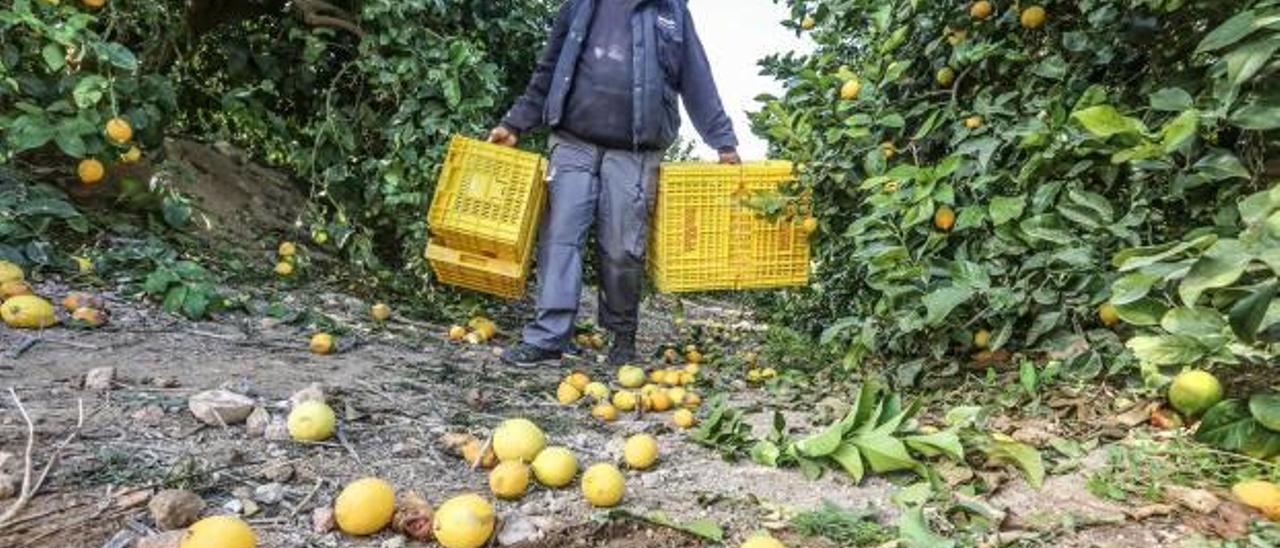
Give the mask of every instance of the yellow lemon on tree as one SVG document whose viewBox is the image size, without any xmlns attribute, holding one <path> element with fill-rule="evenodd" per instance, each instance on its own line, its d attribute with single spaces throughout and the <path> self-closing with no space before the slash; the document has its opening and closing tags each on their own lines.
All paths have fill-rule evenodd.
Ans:
<svg viewBox="0 0 1280 548">
<path fill-rule="evenodd" d="M 436 541 L 446 548 L 478 548 L 487 544 L 495 528 L 495 515 L 493 507 L 477 494 L 465 494 L 450 499 L 440 506 L 432 517 L 432 528 Z"/>
<path fill-rule="evenodd" d="M 840 95 L 841 99 L 848 101 L 856 100 L 860 94 L 861 88 L 862 87 L 860 81 L 856 79 L 851 79 L 843 83 L 840 89 Z"/>
<path fill-rule="evenodd" d="M 886 141 L 881 143 L 879 147 L 881 151 L 882 155 L 886 160 L 890 160 L 896 156 L 897 152 L 896 145 L 891 141 Z"/>
<path fill-rule="evenodd" d="M 937 209 L 934 216 L 934 226 L 943 231 L 949 231 L 954 227 L 956 219 L 956 215 L 953 209 L 944 205 Z"/>
<path fill-rule="evenodd" d="M 1179 412 L 1188 417 L 1196 417 L 1223 399 L 1223 387 L 1217 378 L 1211 374 L 1202 370 L 1190 369 L 1181 373 L 1174 378 L 1168 390 L 1168 398 L 1172 406 Z"/>
<path fill-rule="evenodd" d="M 526 492 L 530 477 L 529 467 L 525 463 L 513 460 L 500 463 L 490 472 L 489 483 L 491 491 L 495 496 L 501 499 L 511 500 L 521 498 Z"/>
<path fill-rule="evenodd" d="M 284 241 L 279 244 L 277 251 L 278 256 L 283 257 L 291 257 L 297 254 L 297 248 L 295 243 L 288 241 Z"/>
<path fill-rule="evenodd" d="M 25 274 L 21 267 L 14 263 L 7 261 L 0 260 L 0 283 L 15 281 L 23 281 L 25 278 Z"/>
<path fill-rule="evenodd" d="M 620 469 L 608 463 L 597 463 L 588 468 L 582 479 L 582 489 L 584 496 L 590 504 L 596 507 L 614 507 L 621 501 L 625 492 L 625 481 Z"/>
<path fill-rule="evenodd" d="M 562 447 L 548 447 L 538 454 L 532 464 L 532 471 L 539 482 L 548 487 L 557 488 L 563 487 L 571 483 L 578 470 L 578 464 L 576 458 L 569 449 Z"/>
<path fill-rule="evenodd" d="M 340 493 L 334 502 L 334 518 L 339 529 L 348 534 L 358 536 L 370 535 L 379 532 L 391 522 L 395 509 L 395 491 L 391 484 L 381 479 L 369 477 L 348 484 Z"/>
<path fill-rule="evenodd" d="M 964 123 L 965 127 L 969 129 L 976 129 L 982 127 L 984 122 L 983 117 L 976 115 L 965 118 Z"/>
<path fill-rule="evenodd" d="M 335 341 L 333 335 L 326 333 L 316 333 L 311 339 L 309 346 L 312 353 L 319 355 L 327 355 L 333 353 L 335 346 Z"/>
<path fill-rule="evenodd" d="M 390 307 L 384 303 L 377 303 L 370 308 L 371 315 L 376 322 L 385 322 L 390 318 L 392 313 Z"/>
<path fill-rule="evenodd" d="M 119 156 L 120 160 L 125 163 L 136 163 L 142 158 L 142 151 L 136 146 L 131 146 L 128 150 Z"/>
<path fill-rule="evenodd" d="M 1121 319 L 1115 306 L 1112 303 L 1108 302 L 1101 305 L 1098 310 L 1098 315 L 1103 324 L 1108 327 L 1113 327 L 1119 324 Z"/>
<path fill-rule="evenodd" d="M 111 141 L 117 144 L 124 144 L 131 140 L 133 136 L 133 130 L 128 121 L 120 117 L 116 117 L 111 119 L 106 123 L 105 132 Z"/>
<path fill-rule="evenodd" d="M 219 515 L 205 518 L 198 521 L 187 528 L 180 541 L 179 548 L 255 548 L 257 544 L 256 536 L 250 526 L 238 517 L 230 515 Z"/>
<path fill-rule="evenodd" d="M 813 217 L 806 217 L 801 224 L 801 228 L 804 233 L 808 234 L 812 234 L 817 231 L 819 225 L 817 219 Z"/>
<path fill-rule="evenodd" d="M 557 400 L 563 405 L 570 405 L 578 401 L 582 397 L 582 393 L 567 381 L 559 384 L 557 391 Z"/>
<path fill-rule="evenodd" d="M 759 534 L 750 538 L 741 545 L 741 548 L 787 548 L 784 544 L 775 538 L 767 534 Z"/>
<path fill-rule="evenodd" d="M 806 30 L 811 30 L 816 26 L 816 22 L 815 18 L 811 15 L 805 15 L 800 24 L 801 29 Z"/>
<path fill-rule="evenodd" d="M 7 299 L 0 306 L 0 316 L 8 326 L 17 328 L 38 329 L 55 325 L 57 321 L 52 303 L 40 297 L 32 295 L 19 295 Z"/>
<path fill-rule="evenodd" d="M 105 167 L 100 160 L 91 158 L 87 158 L 80 161 L 77 167 L 77 174 L 82 184 L 91 185 L 101 182 L 105 175 Z"/>
<path fill-rule="evenodd" d="M 610 392 L 607 386 L 600 382 L 592 382 L 585 386 L 583 393 L 600 402 L 608 401 L 610 398 Z"/>
<path fill-rule="evenodd" d="M 82 4 L 87 7 L 95 9 L 100 8 L 106 4 L 106 0 L 81 0 Z"/>
<path fill-rule="evenodd" d="M 1022 11 L 1020 17 L 1020 22 L 1024 28 L 1033 29 L 1041 27 L 1045 22 L 1047 15 L 1045 9 L 1041 6 L 1036 5 L 1027 8 Z"/>
<path fill-rule="evenodd" d="M 648 469 L 655 463 L 658 457 L 658 445 L 656 440 L 653 436 L 646 434 L 637 434 L 627 439 L 624 446 L 624 460 L 630 468 L 640 470 Z"/>
<path fill-rule="evenodd" d="M 950 67 L 943 67 L 936 72 L 935 79 L 940 86 L 946 87 L 951 85 L 955 79 L 955 71 Z"/>
<path fill-rule="evenodd" d="M 985 329 L 981 329 L 975 333 L 973 337 L 973 345 L 977 348 L 984 349 L 989 346 L 991 333 Z"/>
<path fill-rule="evenodd" d="M 575 372 L 566 377 L 566 382 L 572 386 L 580 392 L 585 390 L 587 385 L 591 383 L 589 376 L 581 372 Z"/>
<path fill-rule="evenodd" d="M 635 393 L 627 390 L 620 390 L 613 395 L 612 400 L 612 404 L 618 409 L 625 412 L 633 411 L 637 405 L 637 397 Z"/>
<path fill-rule="evenodd" d="M 288 416 L 287 421 L 287 428 L 290 435 L 294 440 L 315 442 L 326 440 L 333 436 L 336 428 L 336 415 L 332 408 L 325 403 L 320 401 L 310 400 L 295 406 Z"/>
<path fill-rule="evenodd" d="M 281 261 L 276 264 L 274 271 L 278 276 L 287 277 L 293 274 L 294 271 L 294 267 L 292 263 L 285 261 Z"/>
<path fill-rule="evenodd" d="M 600 403 L 593 408 L 592 413 L 593 416 L 605 422 L 612 422 L 617 420 L 619 416 L 618 409 L 609 403 Z"/>
<path fill-rule="evenodd" d="M 985 20 L 992 14 L 993 10 L 992 4 L 986 0 L 980 0 L 971 4 L 969 13 L 972 18 L 980 20 Z"/>
<path fill-rule="evenodd" d="M 677 426 L 684 429 L 690 428 L 695 424 L 696 420 L 692 412 L 687 409 L 679 409 L 673 413 L 672 418 L 673 423 Z"/>
<path fill-rule="evenodd" d="M 645 374 L 643 368 L 628 365 L 618 369 L 617 376 L 619 382 L 623 387 L 630 388 L 636 388 L 642 386 L 645 382 Z"/>
<path fill-rule="evenodd" d="M 493 450 L 501 462 L 511 461 L 532 462 L 540 451 L 546 447 L 546 437 L 537 425 L 525 418 L 507 419 L 493 433 Z"/>
</svg>

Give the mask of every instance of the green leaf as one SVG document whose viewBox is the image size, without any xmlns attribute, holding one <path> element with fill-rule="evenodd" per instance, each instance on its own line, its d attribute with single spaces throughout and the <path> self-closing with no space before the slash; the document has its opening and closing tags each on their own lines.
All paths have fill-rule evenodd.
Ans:
<svg viewBox="0 0 1280 548">
<path fill-rule="evenodd" d="M 1195 262 L 1179 286 L 1179 295 L 1186 306 L 1194 306 L 1203 292 L 1207 290 L 1226 287 L 1236 282 L 1243 274 L 1251 258 L 1245 247 L 1240 241 L 1232 239 L 1223 239 L 1217 241 L 1200 259 Z"/>
<path fill-rule="evenodd" d="M 930 457 L 942 454 L 955 461 L 962 461 L 964 457 L 964 449 L 959 437 L 954 430 L 943 430 L 936 433 L 908 436 L 903 440 L 909 447 L 925 455 Z"/>
<path fill-rule="evenodd" d="M 955 548 L 956 542 L 936 535 L 929 526 L 920 506 L 916 506 L 905 510 L 898 520 L 898 533 L 901 542 L 909 548 Z"/>
<path fill-rule="evenodd" d="M 1190 338 L 1221 337 L 1228 324 L 1218 310 L 1200 307 L 1194 308 L 1178 307 L 1170 310 L 1161 321 L 1161 327 L 1172 334 L 1185 336 Z"/>
<path fill-rule="evenodd" d="M 860 434 L 850 440 L 859 449 L 868 466 L 873 472 L 882 473 L 903 470 L 914 470 L 920 466 L 918 462 L 910 456 L 904 443 L 900 440 L 888 434 L 871 432 Z"/>
<path fill-rule="evenodd" d="M 1235 334 L 1246 342 L 1252 343 L 1261 329 L 1280 286 L 1280 281 L 1273 280 L 1256 288 L 1232 307 L 1229 314 L 1229 322 Z"/>
<path fill-rule="evenodd" d="M 56 72 L 61 70 L 65 65 L 65 55 L 62 47 L 54 43 L 49 43 L 44 46 L 41 51 L 42 58 L 51 72 Z"/>
<path fill-rule="evenodd" d="M 1099 105 L 1074 112 L 1071 117 L 1078 122 L 1090 133 L 1096 137 L 1105 138 L 1120 134 L 1143 134 L 1148 130 L 1140 120 L 1121 114 L 1116 108 L 1109 105 Z"/>
<path fill-rule="evenodd" d="M 801 455 L 809 457 L 820 457 L 829 455 L 836 451 L 841 442 L 844 432 L 843 424 L 838 421 L 825 428 L 822 432 L 810 436 L 797 442 L 795 447 Z"/>
<path fill-rule="evenodd" d="M 1197 175 L 1212 181 L 1218 181 L 1233 178 L 1249 179 L 1253 176 L 1246 166 L 1233 153 L 1223 150 L 1215 149 L 1197 162 L 1194 167 Z"/>
<path fill-rule="evenodd" d="M 1194 100 L 1188 92 L 1181 88 L 1165 88 L 1151 94 L 1149 98 L 1149 102 L 1152 109 L 1156 110 L 1178 112 L 1189 110 L 1194 107 Z"/>
<path fill-rule="evenodd" d="M 1172 153 L 1195 136 L 1199 125 L 1199 114 L 1194 110 L 1187 110 L 1164 126 L 1161 132 L 1161 145 L 1165 153 Z"/>
<path fill-rule="evenodd" d="M 1150 298 L 1144 298 L 1125 304 L 1116 304 L 1117 314 L 1122 320 L 1131 325 L 1140 326 L 1151 326 L 1158 325 L 1167 312 L 1169 308 L 1158 300 Z"/>
<path fill-rule="evenodd" d="M 124 45 L 114 42 L 109 42 L 97 46 L 97 52 L 111 64 L 126 71 L 135 71 L 138 67 L 138 62 L 134 54 Z"/>
<path fill-rule="evenodd" d="M 774 467 L 778 467 L 778 460 L 781 455 L 781 451 L 775 443 L 767 440 L 761 440 L 752 446 L 749 452 L 750 456 L 754 462 L 765 466 Z"/>
<path fill-rule="evenodd" d="M 1198 343 L 1196 339 L 1177 335 L 1157 335 L 1153 336 L 1136 336 L 1127 341 L 1126 345 L 1141 362 L 1153 365 L 1162 366 L 1196 364 L 1205 358 L 1210 353 L 1205 347 Z"/>
<path fill-rule="evenodd" d="M 719 543 L 724 541 L 724 531 L 715 521 L 708 519 L 701 519 L 686 521 L 678 521 L 671 518 L 665 513 L 660 511 L 655 511 L 643 516 L 644 519 L 654 524 L 685 532 L 712 542 Z"/>
<path fill-rule="evenodd" d="M 1244 401 L 1236 399 L 1229 399 L 1218 403 L 1209 409 L 1202 418 L 1194 436 L 1196 441 L 1231 451 L 1237 451 L 1244 447 L 1258 425 Z"/>
<path fill-rule="evenodd" d="M 1023 360 L 1020 365 L 1019 372 L 1019 381 L 1024 391 L 1030 396 L 1035 396 L 1039 383 L 1038 375 L 1033 361 L 1027 360 Z"/>
<path fill-rule="evenodd" d="M 1248 130 L 1262 131 L 1280 129 L 1280 105 L 1250 104 L 1236 110 L 1230 115 L 1229 120 L 1235 126 Z"/>
<path fill-rule="evenodd" d="M 1162 278 L 1158 276 L 1150 275 L 1143 272 L 1134 272 L 1121 277 L 1112 284 L 1111 290 L 1112 294 L 1110 300 L 1113 305 L 1123 305 L 1135 302 L 1144 298 L 1148 295 L 1152 286 Z"/>
<path fill-rule="evenodd" d="M 161 268 L 151 272 L 144 282 L 143 288 L 146 293 L 153 296 L 159 296 L 167 293 L 169 286 L 180 281 L 176 274 L 168 269 Z"/>
<path fill-rule="evenodd" d="M 1010 197 L 998 196 L 993 198 L 988 209 L 991 218 L 994 225 L 999 226 L 1022 216 L 1026 203 L 1026 194 Z"/>
<path fill-rule="evenodd" d="M 1280 33 L 1239 47 L 1226 54 L 1223 59 L 1227 67 L 1227 78 L 1232 85 L 1239 86 L 1244 84 L 1259 72 L 1270 60 L 1280 46 Z"/>
<path fill-rule="evenodd" d="M 1113 264 L 1121 272 L 1127 272 L 1142 268 L 1175 257 L 1192 250 L 1200 250 L 1210 248 L 1219 238 L 1211 233 L 1188 241 L 1157 246 L 1128 249 L 1117 254 L 1113 260 Z"/>
<path fill-rule="evenodd" d="M 1272 393 L 1260 394 L 1252 395 L 1249 401 L 1249 407 L 1250 413 L 1254 419 L 1258 421 L 1262 426 L 1270 430 L 1280 432 L 1280 394 Z"/>
<path fill-rule="evenodd" d="M 953 286 L 938 289 L 924 296 L 922 300 L 926 308 L 926 324 L 935 326 L 941 324 L 950 314 L 954 309 L 972 298 L 974 294 L 973 289 L 966 287 L 957 287 Z"/>
<path fill-rule="evenodd" d="M 190 206 L 186 201 L 171 195 L 167 195 L 163 200 L 162 207 L 163 218 L 168 225 L 173 228 L 184 228 L 189 221 L 192 215 L 192 211 Z"/>
<path fill-rule="evenodd" d="M 1275 23 L 1279 18 L 1274 13 L 1261 17 L 1253 10 L 1246 10 L 1232 17 L 1214 29 L 1203 38 L 1196 50 L 1196 54 L 1224 48 L 1236 43 L 1263 26 Z"/>
<path fill-rule="evenodd" d="M 1033 447 L 1007 438 L 998 438 L 993 436 L 990 445 L 984 450 L 988 457 L 994 460 L 1011 463 L 1022 470 L 1031 486 L 1038 489 L 1042 486 L 1045 476 L 1045 471 L 1043 461 L 1040 452 Z"/>
<path fill-rule="evenodd" d="M 187 286 L 179 284 L 168 290 L 162 304 L 162 308 L 167 312 L 174 314 L 183 313 L 183 309 L 189 290 Z"/>
<path fill-rule="evenodd" d="M 212 292 L 211 288 L 199 285 L 197 286 L 189 286 L 186 296 L 183 302 L 181 311 L 187 318 L 195 320 L 202 319 L 207 314 L 209 306 L 211 302 Z"/>
<path fill-rule="evenodd" d="M 8 133 L 8 140 L 15 152 L 21 152 L 43 146 L 56 136 L 56 130 L 48 122 L 43 114 L 24 114 L 14 120 Z"/>
<path fill-rule="evenodd" d="M 846 441 L 841 443 L 837 450 L 829 456 L 847 473 L 852 477 L 855 483 L 859 483 L 864 475 L 864 469 L 861 455 L 856 445 L 849 441 Z"/>
<path fill-rule="evenodd" d="M 76 106 L 82 109 L 87 109 L 95 106 L 101 101 L 103 97 L 108 84 L 107 80 L 101 76 L 94 74 L 90 74 L 81 79 L 76 85 L 73 91 L 73 98 Z"/>
</svg>

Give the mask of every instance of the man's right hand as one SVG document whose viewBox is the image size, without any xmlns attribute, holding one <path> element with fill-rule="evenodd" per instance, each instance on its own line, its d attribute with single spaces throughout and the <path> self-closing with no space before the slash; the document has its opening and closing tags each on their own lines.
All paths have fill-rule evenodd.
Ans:
<svg viewBox="0 0 1280 548">
<path fill-rule="evenodd" d="M 518 139 L 517 135 L 511 130 L 504 126 L 500 125 L 491 130 L 488 141 L 492 143 L 504 146 L 512 147 L 516 146 Z"/>
</svg>

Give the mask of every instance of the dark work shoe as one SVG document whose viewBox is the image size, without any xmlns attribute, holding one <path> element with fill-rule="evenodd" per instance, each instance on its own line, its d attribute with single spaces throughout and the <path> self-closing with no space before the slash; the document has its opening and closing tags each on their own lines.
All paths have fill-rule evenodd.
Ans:
<svg viewBox="0 0 1280 548">
<path fill-rule="evenodd" d="M 501 360 L 505 363 L 518 366 L 532 366 L 547 362 L 559 360 L 562 356 L 562 352 L 543 349 L 526 343 L 522 342 L 508 348 L 502 353 Z"/>
<path fill-rule="evenodd" d="M 621 333 L 615 334 L 612 345 L 609 351 L 608 358 L 609 364 L 613 366 L 618 366 L 638 363 L 639 357 L 636 350 L 635 337 L 634 333 Z"/>
<path fill-rule="evenodd" d="M 574 342 L 570 342 L 565 345 L 563 350 L 563 354 L 568 356 L 579 357 L 583 355 L 584 351 L 582 347 L 578 345 Z"/>
</svg>

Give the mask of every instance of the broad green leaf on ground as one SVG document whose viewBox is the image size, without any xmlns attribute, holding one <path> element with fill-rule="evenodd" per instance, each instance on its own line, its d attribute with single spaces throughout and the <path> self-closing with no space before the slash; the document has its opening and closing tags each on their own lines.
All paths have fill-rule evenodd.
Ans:
<svg viewBox="0 0 1280 548">
<path fill-rule="evenodd" d="M 888 434 L 872 433 L 855 435 L 852 441 L 860 451 L 870 469 L 877 473 L 882 473 L 903 470 L 914 470 L 919 468 L 920 464 L 910 456 L 904 443 L 900 440 Z"/>
<path fill-rule="evenodd" d="M 863 461 L 860 452 L 855 444 L 847 440 L 840 444 L 836 451 L 830 455 L 831 459 L 837 463 L 842 469 L 852 477 L 855 483 L 859 483 L 863 477 L 864 473 Z"/>
<path fill-rule="evenodd" d="M 909 436 L 902 439 L 911 448 L 926 456 L 932 457 L 940 454 L 957 461 L 963 460 L 964 454 L 964 448 L 956 432 L 952 430 L 945 430 L 934 433 Z"/>
<path fill-rule="evenodd" d="M 905 510 L 898 520 L 898 532 L 900 541 L 910 548 L 954 548 L 956 545 L 955 541 L 941 537 L 934 533 L 928 524 L 921 507 L 917 506 Z"/>
<path fill-rule="evenodd" d="M 1280 394 L 1274 393 L 1264 393 L 1251 396 L 1249 402 L 1249 411 L 1253 418 L 1266 428 L 1273 431 L 1280 432 Z"/>
<path fill-rule="evenodd" d="M 665 512 L 656 511 L 640 517 L 652 523 L 691 534 L 709 541 L 719 543 L 724 541 L 724 531 L 715 521 L 708 519 L 699 519 L 687 521 L 678 521 L 668 516 Z M 635 514 L 626 513 L 630 516 Z"/>
<path fill-rule="evenodd" d="M 954 428 L 963 428 L 975 425 L 983 410 L 982 406 L 959 406 L 951 409 L 944 415 L 944 421 L 947 426 Z"/>
<path fill-rule="evenodd" d="M 1042 486 L 1045 475 L 1045 469 L 1040 452 L 1035 448 L 1000 435 L 991 435 L 991 442 L 985 449 L 988 458 L 1015 465 L 1023 472 L 1031 486 L 1037 489 Z"/>
<path fill-rule="evenodd" d="M 829 455 L 835 451 L 840 445 L 844 432 L 843 424 L 839 421 L 828 426 L 822 431 L 805 438 L 796 443 L 796 447 L 801 455 L 809 457 L 820 457 Z"/>
<path fill-rule="evenodd" d="M 1136 118 L 1125 116 L 1114 107 L 1109 105 L 1099 105 L 1074 112 L 1071 117 L 1079 122 L 1085 129 L 1095 137 L 1104 138 L 1119 134 L 1142 134 L 1147 132 L 1145 125 Z"/>
<path fill-rule="evenodd" d="M 1207 290 L 1226 287 L 1236 282 L 1245 271 L 1251 258 L 1246 247 L 1237 239 L 1221 239 L 1216 242 L 1192 267 L 1177 289 L 1184 304 L 1194 306 L 1203 292 Z"/>
<path fill-rule="evenodd" d="M 1254 429 L 1257 424 L 1251 414 L 1247 404 L 1243 400 L 1235 399 L 1229 399 L 1218 403 L 1209 409 L 1205 414 L 1195 432 L 1195 440 L 1204 443 L 1226 450 L 1239 450 L 1246 444 Z"/>
<path fill-rule="evenodd" d="M 767 440 L 761 440 L 752 446 L 749 453 L 753 461 L 764 466 L 774 467 L 778 467 L 778 460 L 781 455 L 780 450 L 776 444 Z"/>
<path fill-rule="evenodd" d="M 1210 352 L 1194 338 L 1177 335 L 1153 335 L 1151 336 L 1137 336 L 1130 339 L 1126 345 L 1141 362 L 1159 366 L 1194 364 L 1205 358 Z"/>
</svg>

